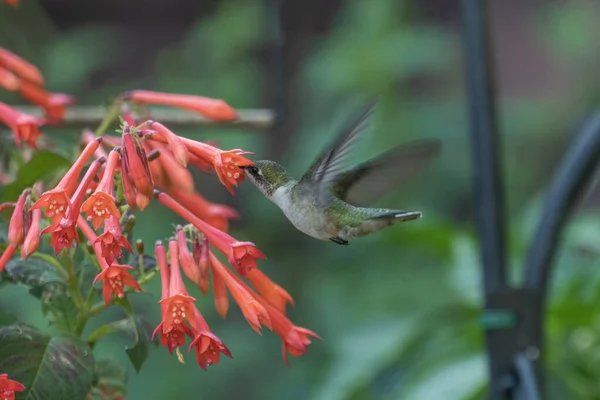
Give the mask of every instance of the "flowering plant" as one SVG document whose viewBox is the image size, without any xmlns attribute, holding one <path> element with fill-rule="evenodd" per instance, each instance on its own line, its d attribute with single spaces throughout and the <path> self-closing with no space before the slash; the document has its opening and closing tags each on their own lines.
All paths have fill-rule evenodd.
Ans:
<svg viewBox="0 0 600 400">
<path fill-rule="evenodd" d="M 131 342 L 126 351 L 133 366 L 139 371 L 151 344 L 164 346 L 181 360 L 185 350 L 192 353 L 201 369 L 220 362 L 222 355 L 232 357 L 227 345 L 211 328 L 196 306 L 197 299 L 189 295 L 185 285 L 197 285 L 205 296 L 211 289 L 217 311 L 224 319 L 229 312 L 229 293 L 252 329 L 260 334 L 263 326 L 276 332 L 281 338 L 284 358 L 302 355 L 316 334 L 293 324 L 286 316 L 286 304 L 294 302 L 289 294 L 260 271 L 256 261 L 266 257 L 252 242 L 236 239 L 228 233 L 228 221 L 239 216 L 233 208 L 209 202 L 196 189 L 189 169 L 197 168 L 215 175 L 231 194 L 244 177 L 244 168 L 254 163 L 245 156 L 252 153 L 239 149 L 223 150 L 212 144 L 182 137 L 160 121 L 150 120 L 152 105 L 176 107 L 215 121 L 235 121 L 239 114 L 223 100 L 197 96 L 136 90 L 118 96 L 95 131 L 85 130 L 71 160 L 52 152 L 52 139 L 41 134 L 46 124 L 60 125 L 75 99 L 70 95 L 48 92 L 42 75 L 35 66 L 10 51 L 0 48 L 0 88 L 15 92 L 44 111 L 44 119 L 29 115 L 0 102 L 0 123 L 11 131 L 23 162 L 0 165 L 0 180 L 2 186 L 0 210 L 7 223 L 0 227 L 0 283 L 26 285 L 32 295 L 40 299 L 42 310 L 51 324 L 52 334 L 47 334 L 19 322 L 0 327 L 0 394 L 9 399 L 21 395 L 51 399 L 80 398 L 124 399 L 126 376 L 113 360 L 98 358 L 93 351 L 95 344 L 108 334 L 121 331 L 130 335 Z M 152 251 L 140 240 L 135 240 L 135 214 L 145 210 L 153 198 L 183 218 L 188 224 L 178 226 L 154 244 Z M 162 294 L 157 304 L 163 318 L 154 328 L 130 305 L 129 296 L 146 290 L 146 284 L 157 278 L 161 280 Z M 100 326 L 85 335 L 93 321 L 105 310 L 112 307 L 122 309 L 125 317 Z M 109 129 L 121 120 L 113 134 Z"/>
</svg>

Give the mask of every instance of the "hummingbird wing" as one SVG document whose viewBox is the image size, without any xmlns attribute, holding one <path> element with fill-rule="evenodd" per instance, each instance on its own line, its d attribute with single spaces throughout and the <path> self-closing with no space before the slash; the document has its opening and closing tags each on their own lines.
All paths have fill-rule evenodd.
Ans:
<svg viewBox="0 0 600 400">
<path fill-rule="evenodd" d="M 438 155 L 441 149 L 441 141 L 434 139 L 423 139 L 406 144 L 400 145 L 378 156 L 338 174 L 332 187 L 333 194 L 348 203 L 357 206 L 368 206 L 396 188 L 398 184 L 413 177 L 425 167 L 432 159 Z"/>
<path fill-rule="evenodd" d="M 305 184 L 313 188 L 317 191 L 317 200 L 322 204 L 326 204 L 331 197 L 331 187 L 335 179 L 344 168 L 344 161 L 352 151 L 361 135 L 369 125 L 370 118 L 376 108 L 376 103 L 364 111 L 349 127 L 342 131 L 334 143 L 317 158 L 299 182 Z"/>
</svg>

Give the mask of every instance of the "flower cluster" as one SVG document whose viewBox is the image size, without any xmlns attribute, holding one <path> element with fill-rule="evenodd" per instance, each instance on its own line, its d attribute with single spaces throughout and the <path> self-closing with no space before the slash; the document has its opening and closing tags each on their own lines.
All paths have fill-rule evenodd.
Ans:
<svg viewBox="0 0 600 400">
<path fill-rule="evenodd" d="M 39 127 L 47 123 L 52 124 L 58 124 L 64 117 L 67 106 L 71 105 L 76 101 L 72 96 L 61 93 L 54 93 L 47 91 L 43 77 L 38 68 L 12 52 L 0 47 L 0 88 L 13 92 L 17 92 L 29 102 L 43 109 L 46 116 L 45 120 L 21 112 L 0 101 L 0 122 L 12 130 L 17 146 L 21 147 L 22 142 L 33 148 L 37 148 L 36 141 L 41 135 Z M 12 3 L 16 5 L 17 1 Z"/>
<path fill-rule="evenodd" d="M 221 354 L 232 356 L 226 346 L 211 330 L 186 289 L 183 275 L 206 295 L 212 283 L 215 306 L 220 316 L 225 317 L 229 308 L 229 293 L 252 328 L 259 334 L 263 326 L 275 331 L 282 339 L 284 360 L 287 364 L 287 353 L 298 356 L 306 352 L 312 337 L 319 338 L 312 331 L 294 325 L 286 316 L 286 305 L 293 302 L 292 297 L 257 268 L 257 260 L 266 258 L 251 242 L 238 240 L 227 233 L 229 220 L 238 216 L 236 211 L 224 205 L 212 204 L 196 191 L 189 167 L 196 167 L 214 172 L 222 184 L 231 192 L 244 178 L 243 168 L 254 164 L 243 155 L 251 154 L 240 149 L 222 150 L 210 144 L 181 137 L 158 121 L 137 121 L 122 102 L 145 102 L 181 107 L 220 121 L 237 118 L 236 112 L 223 101 L 194 96 L 141 91 L 132 91 L 120 97 L 118 102 L 123 108 L 121 135 L 96 135 L 86 130 L 82 136 L 83 148 L 78 158 L 55 186 L 43 192 L 39 185 L 25 190 L 15 204 L 3 205 L 14 209 L 9 228 L 9 245 L 0 259 L 0 272 L 19 247 L 24 260 L 38 249 L 41 234 L 47 234 L 56 254 L 79 244 L 79 232 L 87 239 L 89 251 L 100 270 L 94 281 L 102 283 L 102 297 L 106 305 L 132 291 L 142 291 L 143 277 L 135 277 L 135 268 L 122 262 L 124 254 L 135 252 L 127 237 L 127 217 L 134 209 L 145 210 L 153 198 L 188 222 L 186 226 L 178 226 L 166 245 L 160 240 L 155 245 L 156 258 L 162 285 L 161 307 L 162 320 L 153 334 L 171 352 L 190 338 L 189 351 L 194 350 L 198 363 L 202 368 L 218 362 Z M 42 212 L 49 225 L 41 230 Z M 230 269 L 218 256 L 218 252 L 231 265 Z"/>
</svg>

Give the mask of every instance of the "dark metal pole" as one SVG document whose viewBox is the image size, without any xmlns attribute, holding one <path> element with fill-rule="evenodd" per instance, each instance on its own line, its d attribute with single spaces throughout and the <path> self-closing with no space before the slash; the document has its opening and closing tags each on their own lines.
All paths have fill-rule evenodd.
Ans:
<svg viewBox="0 0 600 400">
<path fill-rule="evenodd" d="M 464 40 L 466 47 L 466 68 L 470 108 L 472 144 L 473 143 L 472 153 L 474 169 L 474 184 L 477 225 L 481 242 L 481 256 L 484 268 L 484 285 L 486 293 L 506 287 L 504 228 L 504 198 L 499 169 L 499 160 L 500 149 L 496 125 L 494 88 L 490 54 L 486 0 L 461 0 L 464 31 Z"/>
<path fill-rule="evenodd" d="M 487 0 L 461 0 L 466 60 L 466 75 L 470 111 L 476 220 L 479 234 L 485 296 L 485 305 L 484 320 L 491 320 L 500 315 L 508 316 L 507 321 L 516 320 L 513 311 L 512 296 L 506 282 L 504 216 L 504 198 L 499 165 L 500 148 L 496 124 L 494 86 L 488 25 Z M 517 333 L 513 325 L 499 328 L 487 326 L 485 331 L 490 373 L 490 398 L 494 400 L 512 399 L 516 382 L 514 371 L 515 338 Z M 529 294 L 522 293 L 523 298 Z"/>
</svg>

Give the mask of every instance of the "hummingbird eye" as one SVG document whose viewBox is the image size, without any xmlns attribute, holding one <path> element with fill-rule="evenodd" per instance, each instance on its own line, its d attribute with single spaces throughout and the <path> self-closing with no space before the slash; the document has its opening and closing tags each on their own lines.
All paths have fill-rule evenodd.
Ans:
<svg viewBox="0 0 600 400">
<path fill-rule="evenodd" d="M 257 175 L 259 173 L 259 169 L 258 168 L 254 166 L 249 166 L 251 167 L 248 167 L 249 172 L 253 175 Z"/>
</svg>

